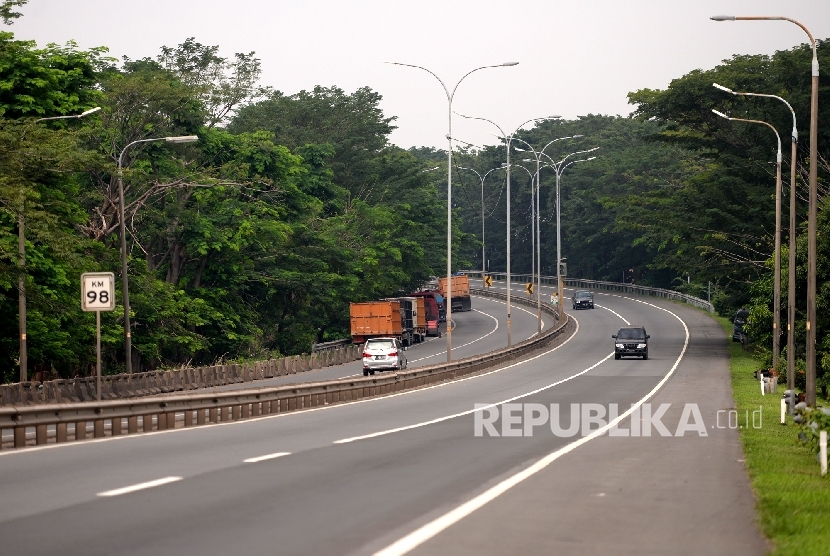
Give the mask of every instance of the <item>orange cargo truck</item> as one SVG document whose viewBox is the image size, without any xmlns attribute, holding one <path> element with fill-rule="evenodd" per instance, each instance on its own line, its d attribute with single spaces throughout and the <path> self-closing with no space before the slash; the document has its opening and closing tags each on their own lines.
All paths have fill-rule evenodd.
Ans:
<svg viewBox="0 0 830 556">
<path fill-rule="evenodd" d="M 368 338 L 383 337 L 395 337 L 405 345 L 409 345 L 413 342 L 412 329 L 405 329 L 401 307 L 401 302 L 393 300 L 350 303 L 351 338 L 353 343 L 358 344 L 364 343 Z"/>
<path fill-rule="evenodd" d="M 451 277 L 451 299 L 453 311 L 471 311 L 471 306 L 470 289 L 468 276 L 464 275 L 460 275 Z M 445 298 L 447 297 L 446 278 L 439 278 L 439 289 L 441 293 Z"/>
</svg>

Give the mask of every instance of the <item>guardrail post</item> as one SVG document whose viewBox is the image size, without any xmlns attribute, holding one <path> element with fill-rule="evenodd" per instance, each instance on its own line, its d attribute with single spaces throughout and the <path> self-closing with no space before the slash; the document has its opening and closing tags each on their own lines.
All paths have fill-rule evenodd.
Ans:
<svg viewBox="0 0 830 556">
<path fill-rule="evenodd" d="M 67 442 L 67 423 L 56 423 L 56 443 L 60 443 Z"/>
<path fill-rule="evenodd" d="M 236 421 L 240 419 L 241 417 L 241 406 L 236 404 L 232 406 L 232 413 L 231 420 Z"/>
<path fill-rule="evenodd" d="M 84 440 L 86 437 L 86 421 L 79 421 L 75 423 L 75 435 L 74 437 L 76 441 L 80 440 Z"/>
<path fill-rule="evenodd" d="M 166 412 L 165 415 L 166 425 L 168 429 L 175 429 L 175 412 Z"/>
<path fill-rule="evenodd" d="M 122 417 L 111 418 L 111 432 L 112 436 L 118 436 L 122 434 Z"/>
<path fill-rule="evenodd" d="M 26 427 L 19 426 L 14 428 L 14 448 L 20 448 L 25 447 L 26 443 Z"/>
<path fill-rule="evenodd" d="M 36 445 L 42 445 L 47 443 L 47 425 L 36 425 Z"/>
<path fill-rule="evenodd" d="M 142 432 L 151 432 L 153 429 L 153 415 L 142 415 Z"/>
<path fill-rule="evenodd" d="M 138 416 L 131 416 L 127 418 L 128 424 L 128 434 L 136 434 L 138 431 Z"/>
<path fill-rule="evenodd" d="M 219 419 L 218 408 L 210 408 L 209 411 L 209 421 L 212 423 L 218 423 Z"/>
<path fill-rule="evenodd" d="M 93 423 L 93 432 L 94 438 L 102 438 L 104 435 L 104 419 L 95 419 Z"/>
</svg>

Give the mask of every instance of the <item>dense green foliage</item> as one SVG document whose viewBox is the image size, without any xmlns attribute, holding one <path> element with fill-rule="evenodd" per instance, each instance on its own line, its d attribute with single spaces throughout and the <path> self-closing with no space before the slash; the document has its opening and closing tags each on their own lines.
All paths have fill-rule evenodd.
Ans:
<svg viewBox="0 0 830 556">
<path fill-rule="evenodd" d="M 751 307 L 749 331 L 761 357 L 770 358 L 772 319 L 772 262 L 775 226 L 775 136 L 768 127 L 725 120 L 711 112 L 712 107 L 736 117 L 772 122 L 782 135 L 784 163 L 784 222 L 783 245 L 787 245 L 791 114 L 779 100 L 737 97 L 712 87 L 713 81 L 737 90 L 781 95 L 793 105 L 799 122 L 798 181 L 797 357 L 803 361 L 806 299 L 806 205 L 811 49 L 805 45 L 770 56 L 737 56 L 708 71 L 697 70 L 673 81 L 665 91 L 639 90 L 628 96 L 636 108 L 632 118 L 588 116 L 572 121 L 547 121 L 519 133 L 514 145 L 527 149 L 524 140 L 538 150 L 557 138 L 581 135 L 585 137 L 554 142 L 544 151 L 557 161 L 569 153 L 599 147 L 596 159 L 566 167 L 561 178 L 561 214 L 562 254 L 567 260 L 569 275 L 590 279 L 628 281 L 681 290 L 705 298 L 711 290 L 713 303 L 721 314 L 731 316 L 738 307 Z M 472 261 L 471 268 L 481 268 L 481 191 L 479 178 L 463 167 L 474 168 L 482 175 L 506 162 L 504 145 L 459 153 L 455 158 L 458 206 L 463 220 L 462 229 L 480 243 L 465 242 L 461 256 Z M 529 170 L 513 167 L 511 181 L 511 270 L 516 273 L 531 272 L 530 174 L 536 172 L 536 160 L 526 151 L 512 150 L 512 162 Z M 490 268 L 500 271 L 506 267 L 505 172 L 499 168 L 489 174 L 484 187 L 485 245 Z M 541 215 L 542 273 L 554 274 L 556 254 L 555 175 L 550 168 L 541 170 Z M 830 221 L 821 209 L 819 223 L 818 330 L 830 330 L 827 307 L 830 303 Z M 830 128 L 819 126 L 819 197 L 826 198 L 830 153 Z M 830 334 L 819 335 L 819 384 L 826 389 L 830 376 Z M 820 88 L 820 122 L 830 119 L 830 91 L 823 76 Z M 424 162 L 443 164 L 443 153 L 429 149 L 412 149 Z M 819 54 L 822 67 L 830 67 L 830 47 L 820 42 Z M 786 304 L 786 252 L 784 248 L 783 300 Z M 566 161 L 589 156 L 576 154 Z"/>
<path fill-rule="evenodd" d="M 3 32 L 0 37 L 0 368 L 7 380 L 15 376 L 17 345 L 17 221 L 22 212 L 27 224 L 25 273 L 31 370 L 86 374 L 92 363 L 93 319 L 77 307 L 78 277 L 84 271 L 120 269 L 117 163 L 123 166 L 135 368 L 306 351 L 310 343 L 345 336 L 349 303 L 407 291 L 445 268 L 446 153 L 432 148 L 401 149 L 388 143 L 395 119 L 382 113 L 379 94 L 364 86 L 349 94 L 335 86 L 288 94 L 258 84 L 261 65 L 253 52 L 228 58 L 192 38 L 153 57 L 116 63 L 102 47 L 82 52 L 73 44 L 41 48 Z M 541 171 L 541 272 L 553 275 L 556 255 L 556 174 L 546 162 L 566 160 L 560 181 L 562 249 L 571 276 L 614 281 L 624 280 L 687 291 L 705 297 L 710 289 L 721 314 L 751 306 L 750 331 L 762 354 L 770 343 L 775 142 L 768 128 L 725 121 L 711 113 L 713 107 L 735 116 L 770 121 L 782 132 L 786 148 L 791 117 L 777 100 L 735 97 L 712 87 L 714 81 L 736 89 L 780 94 L 792 103 L 799 119 L 799 226 L 804 222 L 810 51 L 805 45 L 773 56 L 737 56 L 713 69 L 690 72 L 660 91 L 644 89 L 629 94 L 636 113 L 630 118 L 590 115 L 570 121 L 550 120 L 518 133 L 511 152 L 511 259 L 514 273 L 529 273 L 532 267 L 531 176 L 537 170 L 527 145 L 546 150 Z M 506 267 L 505 145 L 461 149 L 454 157 L 454 268 L 482 268 L 482 240 L 491 270 Z M 820 212 L 819 330 L 830 326 L 824 306 L 830 304 L 829 218 Z M 118 372 L 124 365 L 120 308 L 103 318 L 107 372 Z M 802 347 L 806 243 L 799 231 L 797 344 Z M 819 138 L 821 194 L 825 194 L 830 131 L 824 127 Z M 820 376 L 830 378 L 830 336 L 820 336 Z M 0 2 L 0 17 L 9 24 L 24 1 Z M 145 139 L 197 134 L 199 143 L 179 145 Z M 95 106 L 102 110 L 84 119 L 38 121 L 42 118 L 76 114 Z M 830 66 L 830 51 L 821 43 L 823 67 Z M 820 101 L 823 120 L 830 116 L 830 104 Z M 487 175 L 484 187 L 469 167 Z"/>
<path fill-rule="evenodd" d="M 26 224 L 26 270 L 30 372 L 86 375 L 94 361 L 94 319 L 81 311 L 77 300 L 81 272 L 107 270 L 120 275 L 117 161 L 122 160 L 130 276 L 134 368 L 308 351 L 310 343 L 347 336 L 348 302 L 391 295 L 415 287 L 441 267 L 442 205 L 437 192 L 416 156 L 387 143 L 393 120 L 379 110 L 380 95 L 366 88 L 349 95 L 335 87 L 289 96 L 258 88 L 259 62 L 250 52 L 228 60 L 218 55 L 218 49 L 189 40 L 175 48 L 164 47 L 157 59 L 126 60 L 118 67 L 98 49 L 83 52 L 72 45 L 40 49 L 7 33 L 0 36 L 0 145 L 0 347 L 0 368 L 8 381 L 16 376 L 17 334 L 17 221 L 22 209 Z M 102 316 L 107 373 L 124 368 L 122 308 Z M 101 111 L 82 120 L 36 121 L 43 117 L 76 114 L 97 105 Z M 190 134 L 199 136 L 198 143 L 179 145 L 143 140 Z"/>
</svg>

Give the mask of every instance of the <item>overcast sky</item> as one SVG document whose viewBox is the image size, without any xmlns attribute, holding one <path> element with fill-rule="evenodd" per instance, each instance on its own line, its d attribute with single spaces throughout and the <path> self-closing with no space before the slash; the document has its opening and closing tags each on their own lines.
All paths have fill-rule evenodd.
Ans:
<svg viewBox="0 0 830 556">
<path fill-rule="evenodd" d="M 559 115 L 568 118 L 589 114 L 628 115 L 627 93 L 641 88 L 665 88 L 671 80 L 697 68 L 708 69 L 734 54 L 770 54 L 808 41 L 802 30 L 788 22 L 712 22 L 709 15 L 782 15 L 802 21 L 818 39 L 830 38 L 830 0 L 693 0 L 526 0 L 522 2 L 483 0 L 169 0 L 30 0 L 21 17 L 9 29 L 20 39 L 35 39 L 39 45 L 75 40 L 83 48 L 107 45 L 112 56 L 155 57 L 162 45 L 175 46 L 191 36 L 203 44 L 219 46 L 223 57 L 254 50 L 263 62 L 262 82 L 288 94 L 319 85 L 335 85 L 349 92 L 366 85 L 382 94 L 385 114 L 398 117 L 391 141 L 401 146 L 446 146 L 447 99 L 439 83 L 425 71 L 383 64 L 392 60 L 427 67 L 451 88 L 467 72 L 479 66 L 517 61 L 518 66 L 482 70 L 467 78 L 458 89 L 453 106 L 458 112 L 492 119 L 509 132 L 529 118 Z M 489 124 L 454 118 L 453 136 L 477 144 L 494 144 Z"/>
</svg>

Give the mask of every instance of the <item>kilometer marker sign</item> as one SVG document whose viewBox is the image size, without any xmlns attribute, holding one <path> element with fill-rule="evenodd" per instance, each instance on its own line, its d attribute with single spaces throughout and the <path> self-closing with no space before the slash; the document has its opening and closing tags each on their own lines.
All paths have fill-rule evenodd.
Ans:
<svg viewBox="0 0 830 556">
<path fill-rule="evenodd" d="M 86 312 L 101 311 L 111 311 L 115 309 L 114 280 L 114 275 L 111 271 L 106 273 L 85 273 L 81 275 L 81 309 Z"/>
<path fill-rule="evenodd" d="M 100 312 L 105 311 L 113 311 L 115 307 L 114 272 L 104 273 L 82 273 L 81 278 L 81 307 L 84 312 L 96 312 L 96 395 L 97 401 L 101 402 L 101 353 Z"/>
</svg>

